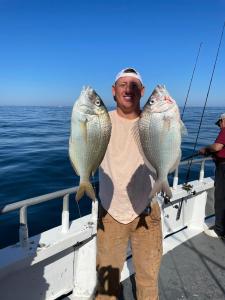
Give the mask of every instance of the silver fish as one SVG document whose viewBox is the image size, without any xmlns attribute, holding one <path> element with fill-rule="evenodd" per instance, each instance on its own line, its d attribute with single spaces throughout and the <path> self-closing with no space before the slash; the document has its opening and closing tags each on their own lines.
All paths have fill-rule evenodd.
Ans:
<svg viewBox="0 0 225 300">
<path fill-rule="evenodd" d="M 181 154 L 181 133 L 186 131 L 180 117 L 179 109 L 175 101 L 171 97 L 166 89 L 164 85 L 157 85 L 144 107 L 138 122 L 138 130 L 141 147 L 147 164 L 153 167 L 156 172 L 156 181 L 151 192 L 150 197 L 151 198 L 160 191 L 165 193 L 167 197 L 171 198 L 172 196 L 167 177 L 170 172 L 174 171 L 180 162 Z"/>
<path fill-rule="evenodd" d="M 77 201 L 86 193 L 94 202 L 95 198 L 95 192 L 90 182 L 89 177 L 94 174 L 104 157 L 111 134 L 111 121 L 107 110 L 103 102 L 95 90 L 90 87 L 85 87 L 81 92 L 73 107 L 71 121 L 71 131 L 69 143 L 69 156 L 73 167 L 75 171 L 80 177 L 80 181 L 78 190 L 76 194 L 76 199 Z"/>
</svg>

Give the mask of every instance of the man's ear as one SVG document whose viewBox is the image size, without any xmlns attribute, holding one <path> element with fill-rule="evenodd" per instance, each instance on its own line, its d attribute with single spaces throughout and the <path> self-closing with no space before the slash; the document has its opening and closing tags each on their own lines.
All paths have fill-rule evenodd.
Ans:
<svg viewBox="0 0 225 300">
<path fill-rule="evenodd" d="M 112 85 L 112 94 L 114 98 L 115 96 L 115 85 Z"/>
</svg>

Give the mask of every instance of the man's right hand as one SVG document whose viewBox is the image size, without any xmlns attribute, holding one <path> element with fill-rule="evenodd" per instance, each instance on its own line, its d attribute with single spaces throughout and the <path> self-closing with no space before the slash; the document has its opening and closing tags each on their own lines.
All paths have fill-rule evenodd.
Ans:
<svg viewBox="0 0 225 300">
<path fill-rule="evenodd" d="M 206 147 L 202 147 L 204 148 L 200 148 L 198 151 L 200 155 L 202 155 L 206 156 L 210 153 L 208 152 Z"/>
</svg>

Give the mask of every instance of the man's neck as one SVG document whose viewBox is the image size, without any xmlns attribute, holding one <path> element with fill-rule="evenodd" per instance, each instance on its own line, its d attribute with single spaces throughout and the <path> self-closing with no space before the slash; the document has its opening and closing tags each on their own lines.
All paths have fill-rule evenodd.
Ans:
<svg viewBox="0 0 225 300">
<path fill-rule="evenodd" d="M 122 110 L 121 108 L 117 107 L 116 109 L 119 116 L 120 116 L 127 119 L 136 119 L 138 116 L 139 118 L 139 116 L 141 112 L 140 108 L 139 108 L 134 111 L 128 112 L 127 110 L 127 112 Z"/>
</svg>

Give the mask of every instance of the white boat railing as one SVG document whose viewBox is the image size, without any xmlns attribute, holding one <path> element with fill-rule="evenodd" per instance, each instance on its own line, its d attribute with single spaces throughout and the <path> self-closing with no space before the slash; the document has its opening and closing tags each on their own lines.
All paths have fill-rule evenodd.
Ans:
<svg viewBox="0 0 225 300">
<path fill-rule="evenodd" d="M 17 210 L 18 208 L 20 211 L 20 217 L 19 236 L 19 240 L 21 247 L 26 247 L 28 242 L 28 237 L 29 237 L 28 233 L 27 210 L 28 207 L 31 206 L 59 198 L 63 198 L 62 220 L 61 224 L 62 226 L 62 232 L 64 233 L 68 232 L 69 228 L 69 195 L 77 192 L 78 187 L 76 186 L 77 187 L 70 188 L 39 196 L 16 202 L 9 204 L 2 208 L 0 213 L 2 214 Z"/>
<path fill-rule="evenodd" d="M 59 198 L 63 198 L 63 203 L 61 223 L 61 229 L 63 233 L 67 233 L 69 230 L 69 195 L 73 194 L 77 192 L 78 186 L 66 189 L 43 195 L 12 203 L 5 206 L 0 210 L 0 214 L 3 214 L 14 211 L 20 209 L 20 215 L 19 238 L 19 242 L 21 247 L 26 247 L 28 243 L 28 239 L 29 235 L 28 232 L 27 211 L 27 207 L 31 206 L 52 200 L 55 200 Z M 204 158 L 192 160 L 192 164 L 201 164 L 199 175 L 199 181 L 202 181 L 204 177 L 205 162 L 212 159 L 210 158 Z M 187 160 L 182 162 L 181 162 L 175 171 L 173 179 L 173 184 L 172 186 L 175 191 L 178 184 L 179 175 L 178 171 L 180 166 L 184 165 L 189 164 L 191 160 Z"/>
<path fill-rule="evenodd" d="M 210 157 L 206 157 L 208 158 L 204 158 L 192 160 L 187 160 L 180 162 L 180 163 L 176 169 L 174 173 L 173 182 L 172 186 L 174 190 L 176 190 L 178 183 L 179 177 L 178 175 L 179 167 L 183 165 L 190 164 L 201 164 L 199 175 L 199 181 L 201 182 L 203 180 L 205 172 L 205 162 L 208 161 L 212 161 L 212 158 Z"/>
</svg>

